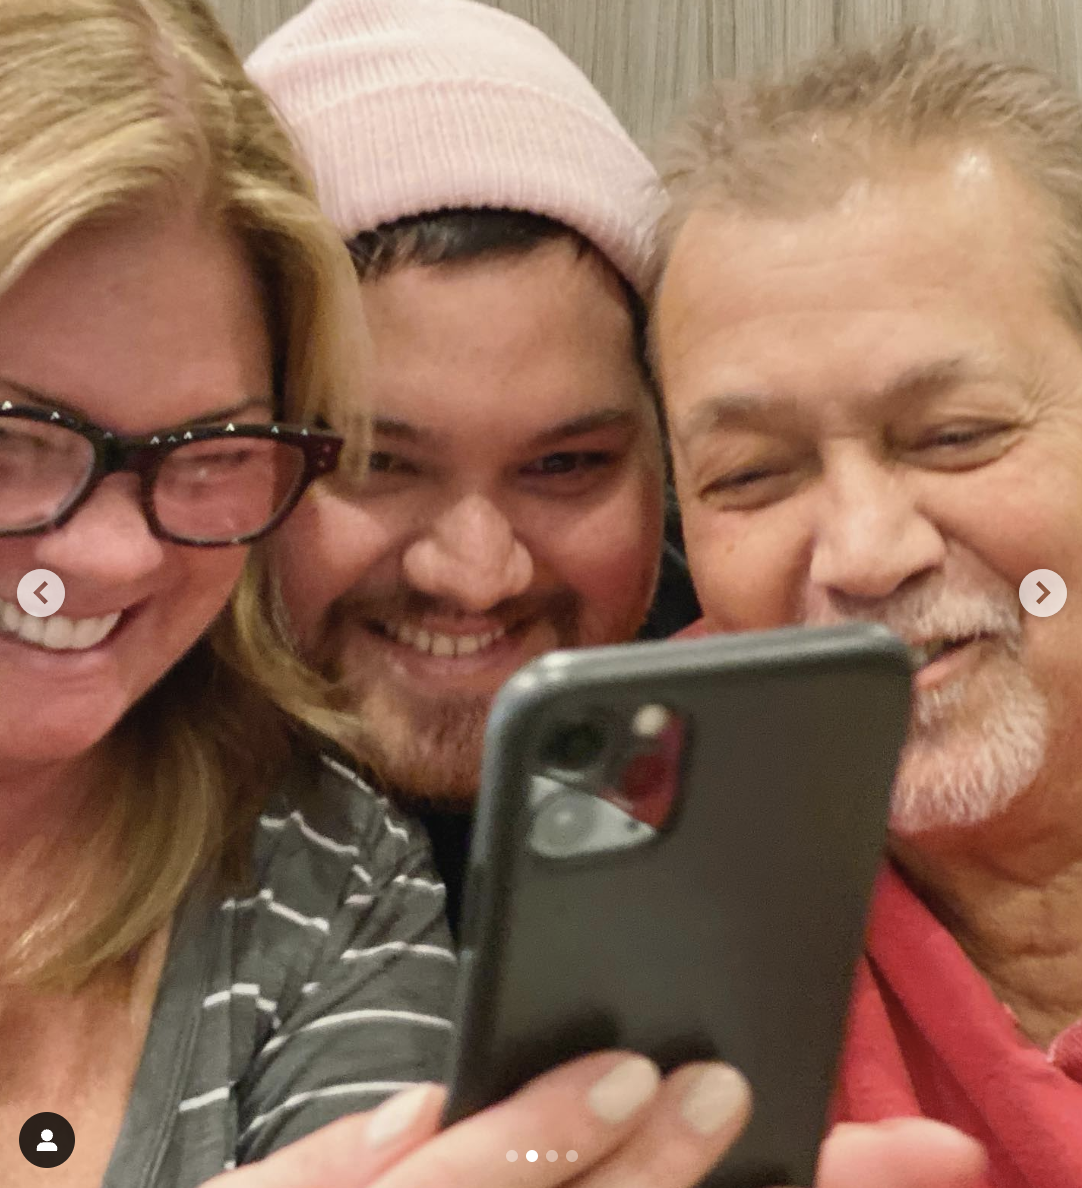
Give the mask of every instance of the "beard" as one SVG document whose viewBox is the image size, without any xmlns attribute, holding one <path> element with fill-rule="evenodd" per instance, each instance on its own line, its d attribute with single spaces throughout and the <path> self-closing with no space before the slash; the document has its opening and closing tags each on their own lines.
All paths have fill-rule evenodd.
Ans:
<svg viewBox="0 0 1082 1188">
<path fill-rule="evenodd" d="M 904 837 L 936 830 L 978 825 L 1004 813 L 1034 781 L 1045 762 L 1050 731 L 1050 710 L 1046 699 L 1026 671 L 1022 657 L 1021 614 L 1016 591 L 1003 589 L 993 594 L 952 592 L 928 586 L 895 597 L 871 615 L 855 607 L 846 615 L 842 599 L 834 599 L 830 619 L 816 618 L 817 623 L 859 620 L 879 622 L 907 639 L 988 637 L 982 642 L 968 645 L 984 649 L 972 668 L 939 689 L 915 690 L 909 728 L 892 793 L 891 829 Z"/>
<path fill-rule="evenodd" d="M 437 696 L 423 701 L 407 701 L 399 691 L 377 682 L 362 690 L 354 688 L 348 702 L 351 710 L 359 715 L 373 744 L 372 762 L 375 776 L 400 803 L 414 809 L 471 810 L 477 792 L 485 728 L 491 696 Z"/>
<path fill-rule="evenodd" d="M 414 810 L 472 811 L 478 790 L 486 724 L 496 689 L 478 693 L 451 688 L 424 690 L 405 686 L 359 634 L 360 625 L 391 621 L 420 621 L 438 609 L 429 598 L 409 592 L 397 600 L 376 602 L 342 601 L 331 609 L 320 649 L 319 667 L 335 684 L 337 706 L 360 718 L 371 752 L 365 756 L 377 781 L 401 804 Z M 566 648 L 594 641 L 590 621 L 576 593 L 566 590 L 511 600 L 491 612 L 492 621 L 510 625 L 541 622 L 547 626 L 551 647 Z"/>
</svg>

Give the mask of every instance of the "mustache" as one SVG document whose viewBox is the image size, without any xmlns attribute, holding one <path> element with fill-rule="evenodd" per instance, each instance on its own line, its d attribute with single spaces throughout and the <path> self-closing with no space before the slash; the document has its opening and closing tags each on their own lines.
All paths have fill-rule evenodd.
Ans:
<svg viewBox="0 0 1082 1188">
<path fill-rule="evenodd" d="M 856 621 L 883 625 L 910 643 L 939 638 L 955 639 L 981 635 L 999 635 L 1010 645 L 1018 646 L 1022 633 L 1021 609 L 1015 591 L 985 592 L 939 589 L 922 588 L 901 592 L 870 607 L 867 601 L 834 595 L 828 608 L 809 614 L 804 621 L 810 626 L 827 626 Z"/>
</svg>

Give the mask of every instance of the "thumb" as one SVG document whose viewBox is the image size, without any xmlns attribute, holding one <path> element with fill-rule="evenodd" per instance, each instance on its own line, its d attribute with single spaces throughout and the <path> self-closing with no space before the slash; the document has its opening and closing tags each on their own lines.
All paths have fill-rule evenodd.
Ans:
<svg viewBox="0 0 1082 1188">
<path fill-rule="evenodd" d="M 928 1119 L 902 1118 L 874 1124 L 842 1124 L 835 1127 L 823 1145 L 815 1188 L 866 1188 L 870 1183 L 879 1188 L 982 1188 L 987 1163 L 981 1144 L 949 1126 Z"/>
</svg>

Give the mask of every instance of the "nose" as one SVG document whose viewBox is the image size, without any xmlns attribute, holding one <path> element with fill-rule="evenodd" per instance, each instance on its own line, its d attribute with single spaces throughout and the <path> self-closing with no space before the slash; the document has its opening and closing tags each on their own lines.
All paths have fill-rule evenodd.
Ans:
<svg viewBox="0 0 1082 1188">
<path fill-rule="evenodd" d="M 919 506 L 902 475 L 876 460 L 848 458 L 826 469 L 816 521 L 809 576 L 813 590 L 869 600 L 887 598 L 912 579 L 938 568 L 945 558 L 945 542 L 938 528 Z"/>
<path fill-rule="evenodd" d="M 74 578 L 103 587 L 137 584 L 162 564 L 165 544 L 152 535 L 142 510 L 136 477 L 122 474 L 106 478 L 73 517 L 60 528 L 45 533 L 38 540 L 34 558 L 40 566 L 56 570 L 65 581 Z"/>
<path fill-rule="evenodd" d="M 417 590 L 449 601 L 466 611 L 482 614 L 504 600 L 522 594 L 532 584 L 534 569 L 530 553 L 519 539 L 507 517 L 487 498 L 479 494 L 469 494 L 439 515 L 429 529 L 406 549 L 403 560 L 404 576 Z"/>
</svg>

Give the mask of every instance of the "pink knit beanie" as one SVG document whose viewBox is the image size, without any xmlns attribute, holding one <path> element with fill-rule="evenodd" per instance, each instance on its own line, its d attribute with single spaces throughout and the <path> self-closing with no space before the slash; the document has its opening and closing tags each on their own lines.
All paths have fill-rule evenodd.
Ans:
<svg viewBox="0 0 1082 1188">
<path fill-rule="evenodd" d="M 468 0 L 317 0 L 265 41 L 247 61 L 248 73 L 269 94 L 313 167 L 322 204 L 345 238 L 402 217 L 457 207 L 511 208 L 545 215 L 572 227 L 594 244 L 640 291 L 646 284 L 650 241 L 661 201 L 654 170 L 584 75 L 538 29 L 500 10 Z"/>
</svg>

